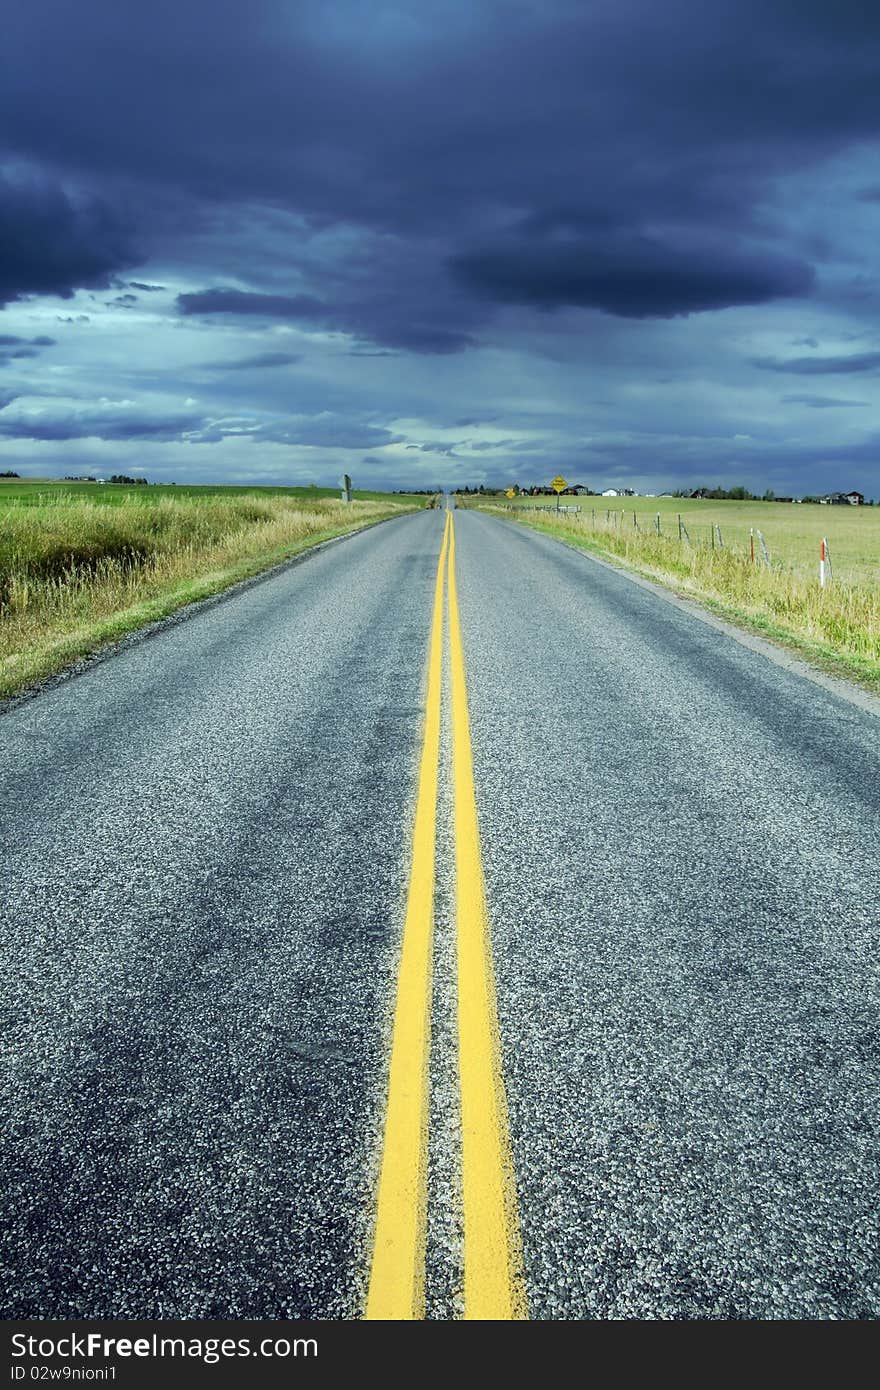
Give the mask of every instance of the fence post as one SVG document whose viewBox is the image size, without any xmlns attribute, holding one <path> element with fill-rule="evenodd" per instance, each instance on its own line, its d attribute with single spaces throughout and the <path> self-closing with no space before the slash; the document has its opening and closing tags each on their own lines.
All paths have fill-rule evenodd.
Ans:
<svg viewBox="0 0 880 1390">
<path fill-rule="evenodd" d="M 724 547 L 720 523 L 716 525 L 718 541 L 718 548 L 723 549 Z"/>
<path fill-rule="evenodd" d="M 763 535 L 760 529 L 758 529 L 757 533 L 764 561 L 767 567 L 771 567 L 771 558 Z"/>
<path fill-rule="evenodd" d="M 751 564 L 755 562 L 754 528 L 750 528 L 750 554 Z"/>
<path fill-rule="evenodd" d="M 820 586 L 825 588 L 827 580 L 833 579 L 830 552 L 827 539 L 823 537 L 820 546 Z"/>
<path fill-rule="evenodd" d="M 679 542 L 683 541 L 682 540 L 682 525 L 681 516 L 682 515 L 678 514 L 677 519 L 678 524 Z"/>
<path fill-rule="evenodd" d="M 711 548 L 714 552 L 715 548 L 715 528 L 714 523 L 710 526 L 710 540 Z"/>
<path fill-rule="evenodd" d="M 662 534 L 661 529 L 661 517 L 659 511 L 656 515 L 655 523 L 657 535 L 659 536 Z"/>
</svg>

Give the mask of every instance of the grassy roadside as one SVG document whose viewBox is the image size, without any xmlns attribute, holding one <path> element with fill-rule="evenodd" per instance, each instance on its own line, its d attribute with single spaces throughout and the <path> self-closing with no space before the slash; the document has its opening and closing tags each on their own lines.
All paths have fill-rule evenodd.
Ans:
<svg viewBox="0 0 880 1390">
<path fill-rule="evenodd" d="M 713 614 L 787 647 L 830 674 L 852 681 L 880 696 L 880 589 L 836 582 L 821 590 L 813 576 L 776 566 L 753 565 L 745 554 L 681 545 L 663 537 L 590 524 L 581 516 L 530 512 L 526 509 L 510 511 L 484 504 L 479 508 L 564 541 L 697 602 Z"/>
<path fill-rule="evenodd" d="M 284 561 L 313 546 L 423 505 L 422 501 L 401 498 L 353 502 L 350 508 L 334 498 L 268 497 L 252 492 L 232 497 L 175 497 L 110 506 L 66 496 L 37 507 L 9 508 L 0 517 L 0 697 L 8 697 L 132 631 Z"/>
<path fill-rule="evenodd" d="M 16 478 L 0 477 L 0 510 L 6 505 L 42 506 L 49 502 L 86 501 L 108 505 L 124 505 L 135 503 L 150 506 L 163 499 L 229 500 L 237 497 L 258 495 L 262 498 L 298 499 L 305 502 L 340 499 L 340 487 L 222 484 L 153 484 L 142 486 L 52 478 Z M 391 494 L 355 488 L 353 492 L 353 500 L 385 502 L 391 499 Z M 405 495 L 398 494 L 395 499 L 406 500 Z"/>
</svg>

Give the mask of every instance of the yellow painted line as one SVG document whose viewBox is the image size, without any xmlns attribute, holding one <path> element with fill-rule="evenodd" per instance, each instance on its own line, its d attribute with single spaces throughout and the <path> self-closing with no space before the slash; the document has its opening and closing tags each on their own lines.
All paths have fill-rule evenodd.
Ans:
<svg viewBox="0 0 880 1390">
<path fill-rule="evenodd" d="M 523 1274 L 521 1240 L 502 1071 L 490 934 L 483 877 L 474 782 L 463 651 L 455 574 L 455 536 L 453 520 L 450 534 L 448 591 L 452 697 L 457 930 L 459 1063 L 462 1128 L 462 1192 L 464 1215 L 464 1318 L 472 1320 L 528 1319 Z"/>
<path fill-rule="evenodd" d="M 411 868 L 397 990 L 374 1243 L 365 1318 L 371 1320 L 420 1320 L 424 1315 L 425 1248 L 427 1197 L 427 1146 L 429 1099 L 428 1072 L 429 1061 L 433 934 L 433 903 L 441 698 L 444 578 L 452 513 L 447 514 L 436 579 L 429 653 L 426 715 L 418 785 Z"/>
</svg>

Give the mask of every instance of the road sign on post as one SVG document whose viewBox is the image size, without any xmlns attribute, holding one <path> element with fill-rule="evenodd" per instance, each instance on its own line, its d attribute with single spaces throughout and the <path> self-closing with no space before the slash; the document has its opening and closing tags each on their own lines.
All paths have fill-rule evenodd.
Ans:
<svg viewBox="0 0 880 1390">
<path fill-rule="evenodd" d="M 566 479 L 560 475 L 558 475 L 551 481 L 551 486 L 557 494 L 557 500 L 556 509 L 559 510 L 559 496 L 568 485 Z"/>
<path fill-rule="evenodd" d="M 341 492 L 341 499 L 346 503 L 350 504 L 352 500 L 352 480 L 348 474 L 344 474 L 340 480 Z"/>
<path fill-rule="evenodd" d="M 513 488 L 508 488 L 505 494 L 508 499 L 513 499 L 516 495 Z"/>
</svg>

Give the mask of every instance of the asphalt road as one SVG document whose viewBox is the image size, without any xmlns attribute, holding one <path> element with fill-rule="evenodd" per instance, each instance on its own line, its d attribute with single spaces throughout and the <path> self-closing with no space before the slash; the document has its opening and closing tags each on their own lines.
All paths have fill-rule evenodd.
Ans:
<svg viewBox="0 0 880 1390">
<path fill-rule="evenodd" d="M 357 1317 L 364 1308 L 399 944 L 406 895 L 425 696 L 425 666 L 443 518 L 437 512 L 403 518 L 358 535 L 134 645 L 0 717 L 4 1163 L 5 1258 L 0 1287 L 5 1317 Z M 880 721 L 585 557 L 538 535 L 476 513 L 456 513 L 457 571 L 482 854 L 493 943 L 503 1071 L 530 1318 L 873 1318 L 880 1315 L 880 1032 L 878 1026 L 880 939 Z M 451 916 L 449 677 L 445 675 L 437 835 L 437 929 L 428 1248 L 428 1316 L 460 1313 Z"/>
</svg>

